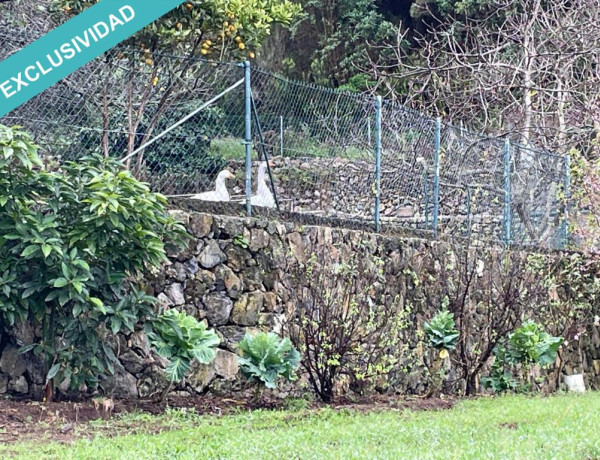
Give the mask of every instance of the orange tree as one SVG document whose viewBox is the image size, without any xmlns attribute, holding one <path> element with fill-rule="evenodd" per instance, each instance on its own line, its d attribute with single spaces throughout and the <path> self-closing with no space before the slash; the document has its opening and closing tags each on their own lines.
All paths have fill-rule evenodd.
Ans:
<svg viewBox="0 0 600 460">
<path fill-rule="evenodd" d="M 242 60 L 255 58 L 262 42 L 276 23 L 288 27 L 300 13 L 301 6 L 288 0 L 189 0 L 126 40 L 122 49 L 107 56 L 103 78 L 105 83 L 101 92 L 90 91 L 96 99 L 95 105 L 102 108 L 104 122 L 103 153 L 109 155 L 108 130 L 109 110 L 126 119 L 128 133 L 127 154 L 149 140 L 164 114 L 174 103 L 190 96 L 190 88 L 181 83 L 187 78 L 191 81 L 197 81 L 200 72 L 196 57 L 215 60 Z M 94 4 L 97 0 L 53 0 L 51 6 L 58 19 L 65 20 Z M 111 78 L 127 78 L 123 73 L 123 68 L 128 68 L 137 78 L 130 78 L 126 99 L 119 94 L 110 94 Z M 141 154 L 137 159 L 137 167 L 141 166 L 143 159 Z M 211 86 L 211 81 L 203 81 L 203 87 Z M 184 59 L 173 59 L 172 55 L 182 56 Z"/>
<path fill-rule="evenodd" d="M 191 51 L 197 54 L 222 58 L 226 55 L 237 58 L 248 56 L 254 58 L 254 52 L 269 33 L 273 25 L 278 24 L 288 25 L 300 12 L 300 6 L 288 0 L 189 0 L 140 31 L 129 40 L 129 44 L 138 45 L 148 53 L 146 59 L 152 60 L 151 54 L 156 51 L 176 48 L 180 51 Z M 53 0 L 52 6 L 64 19 L 77 14 L 97 2 L 97 0 Z"/>
</svg>

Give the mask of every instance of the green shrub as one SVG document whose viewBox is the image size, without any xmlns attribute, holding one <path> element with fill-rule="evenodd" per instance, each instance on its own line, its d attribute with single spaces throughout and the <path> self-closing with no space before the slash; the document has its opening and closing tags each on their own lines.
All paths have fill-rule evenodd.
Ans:
<svg viewBox="0 0 600 460">
<path fill-rule="evenodd" d="M 293 346 L 288 338 L 281 339 L 274 333 L 267 333 L 261 332 L 253 336 L 246 334 L 243 340 L 238 345 L 243 355 L 238 358 L 242 374 L 251 381 L 259 381 L 263 383 L 265 387 L 272 389 L 276 387 L 276 383 L 279 377 L 283 378 L 290 381 L 294 380 L 294 372 L 300 361 L 300 354 Z"/>
<path fill-rule="evenodd" d="M 409 306 L 402 303 L 399 295 L 388 297 L 383 288 L 386 282 L 383 259 L 375 253 L 375 243 L 369 240 L 359 241 L 360 249 L 348 257 L 341 257 L 327 247 L 316 244 L 305 249 L 305 253 L 310 255 L 306 262 L 290 267 L 290 284 L 305 287 L 294 291 L 290 316 L 290 323 L 286 326 L 292 342 L 302 352 L 302 366 L 315 393 L 323 402 L 330 403 L 334 398 L 336 385 L 345 381 L 354 392 L 363 394 L 374 389 L 385 390 L 389 376 L 398 369 L 400 356 L 404 353 L 405 333 L 411 326 Z"/>
<path fill-rule="evenodd" d="M 481 383 L 484 388 L 488 388 L 495 392 L 503 392 L 517 389 L 519 382 L 514 377 L 511 371 L 507 370 L 510 360 L 507 354 L 506 347 L 500 342 L 493 350 L 494 360 L 491 366 L 490 375 L 481 379 Z"/>
<path fill-rule="evenodd" d="M 529 319 L 518 328 L 509 336 L 507 350 L 513 362 L 527 365 L 538 364 L 542 366 L 553 363 L 556 359 L 558 349 L 563 342 L 563 338 L 551 336 L 543 330 L 542 326 Z"/>
<path fill-rule="evenodd" d="M 208 330 L 204 322 L 199 322 L 193 317 L 184 312 L 180 312 L 174 309 L 170 309 L 158 317 L 153 323 L 153 330 L 148 336 L 157 353 L 169 360 L 166 370 L 167 379 L 172 382 L 180 381 L 189 371 L 194 360 L 202 364 L 209 364 L 216 358 L 216 348 L 221 341 L 213 329 Z"/>
<path fill-rule="evenodd" d="M 453 314 L 444 308 L 434 316 L 429 323 L 425 322 L 424 327 L 425 334 L 429 345 L 437 350 L 443 350 L 450 351 L 456 348 L 460 334 L 455 328 L 455 323 Z"/>
<path fill-rule="evenodd" d="M 181 243 L 186 231 L 169 216 L 165 208 L 166 199 L 161 195 L 153 193 L 114 160 L 93 156 L 62 165 L 59 172 L 47 172 L 37 154 L 37 148 L 25 131 L 0 125 L 0 320 L 3 328 L 8 329 L 18 322 L 30 323 L 34 330 L 41 330 L 41 338 L 21 348 L 22 352 L 32 351 L 42 358 L 46 368 L 46 395 L 52 397 L 52 381 L 68 381 L 73 389 L 85 384 L 94 387 L 100 377 L 113 372 L 116 358 L 111 345 L 112 335 L 124 330 L 133 331 L 137 323 L 150 323 L 155 314 L 155 299 L 145 294 L 140 285 L 143 273 L 150 267 L 157 267 L 166 260 L 165 243 L 167 237 Z"/>
<path fill-rule="evenodd" d="M 529 319 L 508 336 L 508 340 L 500 343 L 494 348 L 494 361 L 491 367 L 490 375 L 480 380 L 483 386 L 497 392 L 501 392 L 526 387 L 528 390 L 531 386 L 530 377 L 530 367 L 536 364 L 543 366 L 553 363 L 556 359 L 558 350 L 564 338 L 550 336 L 540 325 Z M 518 365 L 523 365 L 527 378 L 527 386 L 522 386 L 514 377 L 514 368 Z"/>
</svg>

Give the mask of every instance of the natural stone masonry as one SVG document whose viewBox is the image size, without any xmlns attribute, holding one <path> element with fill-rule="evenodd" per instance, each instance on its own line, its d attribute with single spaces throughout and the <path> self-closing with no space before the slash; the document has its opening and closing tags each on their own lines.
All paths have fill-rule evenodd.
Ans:
<svg viewBox="0 0 600 460">
<path fill-rule="evenodd" d="M 169 255 L 169 263 L 148 278 L 146 290 L 155 295 L 165 307 L 182 309 L 213 326 L 222 339 L 216 360 L 211 365 L 195 365 L 191 374 L 183 383 L 174 387 L 173 391 L 193 394 L 211 391 L 223 394 L 240 387 L 236 354 L 236 346 L 246 333 L 253 333 L 261 329 L 280 331 L 290 310 L 293 290 L 304 289 L 290 282 L 285 270 L 291 262 L 305 261 L 308 249 L 316 245 L 332 253 L 343 255 L 359 250 L 367 240 L 385 262 L 386 292 L 392 295 L 402 294 L 404 303 L 412 302 L 415 294 L 412 290 L 400 287 L 402 278 L 406 276 L 406 260 L 415 260 L 410 269 L 417 273 L 424 270 L 435 271 L 454 257 L 445 243 L 404 236 L 378 234 L 355 230 L 305 225 L 257 218 L 246 218 L 185 211 L 172 211 L 193 236 L 185 248 Z M 166 361 L 153 353 L 143 332 L 137 331 L 131 334 L 110 338 L 121 362 L 115 374 L 101 382 L 101 391 L 116 397 L 131 398 L 144 398 L 159 394 L 167 384 L 163 370 Z M 17 354 L 18 343 L 30 343 L 35 332 L 19 325 L 0 339 L 0 393 L 40 395 L 44 381 L 43 368 L 31 353 L 24 355 Z M 563 354 L 563 371 L 569 373 L 582 370 L 586 373 L 587 385 L 600 387 L 600 333 L 596 327 L 585 343 L 571 343 Z M 398 392 L 415 394 L 426 392 L 426 380 L 419 366 L 407 361 L 407 371 L 395 374 L 393 385 Z M 417 310 L 411 312 L 410 321 L 416 342 L 417 331 L 435 312 Z M 423 359 L 428 359 L 420 344 L 413 351 Z M 550 376 L 556 377 L 554 369 L 549 369 Z M 450 368 L 449 379 L 454 375 Z"/>
</svg>

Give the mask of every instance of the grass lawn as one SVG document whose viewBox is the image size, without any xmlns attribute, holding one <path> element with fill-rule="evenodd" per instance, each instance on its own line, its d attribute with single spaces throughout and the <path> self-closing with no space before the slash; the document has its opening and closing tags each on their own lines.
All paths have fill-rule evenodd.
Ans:
<svg viewBox="0 0 600 460">
<path fill-rule="evenodd" d="M 76 459 L 198 459 L 215 458 L 238 459 L 375 459 L 436 458 L 443 459 L 464 458 L 573 459 L 600 458 L 600 393 L 589 393 L 584 395 L 561 395 L 545 398 L 518 396 L 479 399 L 460 402 L 451 410 L 424 412 L 394 411 L 364 413 L 342 410 L 259 411 L 219 417 L 202 416 L 174 411 L 159 417 L 136 414 L 84 426 L 92 438 L 79 440 L 69 445 L 41 441 L 0 447 L 0 457 Z M 137 434 L 124 434 L 133 429 Z"/>
</svg>

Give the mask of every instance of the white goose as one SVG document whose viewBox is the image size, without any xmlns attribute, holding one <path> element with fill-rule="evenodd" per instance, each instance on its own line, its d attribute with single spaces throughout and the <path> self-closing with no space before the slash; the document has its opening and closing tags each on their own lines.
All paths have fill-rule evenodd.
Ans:
<svg viewBox="0 0 600 460">
<path fill-rule="evenodd" d="M 273 195 L 269 187 L 266 182 L 267 170 L 267 162 L 265 161 L 260 164 L 258 169 L 257 184 L 257 191 L 255 195 L 251 196 L 250 202 L 252 206 L 268 207 L 272 208 L 276 206 L 275 200 Z M 274 162 L 269 161 L 268 166 L 274 166 Z"/>
<path fill-rule="evenodd" d="M 201 193 L 194 195 L 189 198 L 207 201 L 214 201 L 221 202 L 230 201 L 230 197 L 225 183 L 227 179 L 233 179 L 234 175 L 228 170 L 223 170 L 217 175 L 216 182 L 215 190 Z"/>
</svg>

